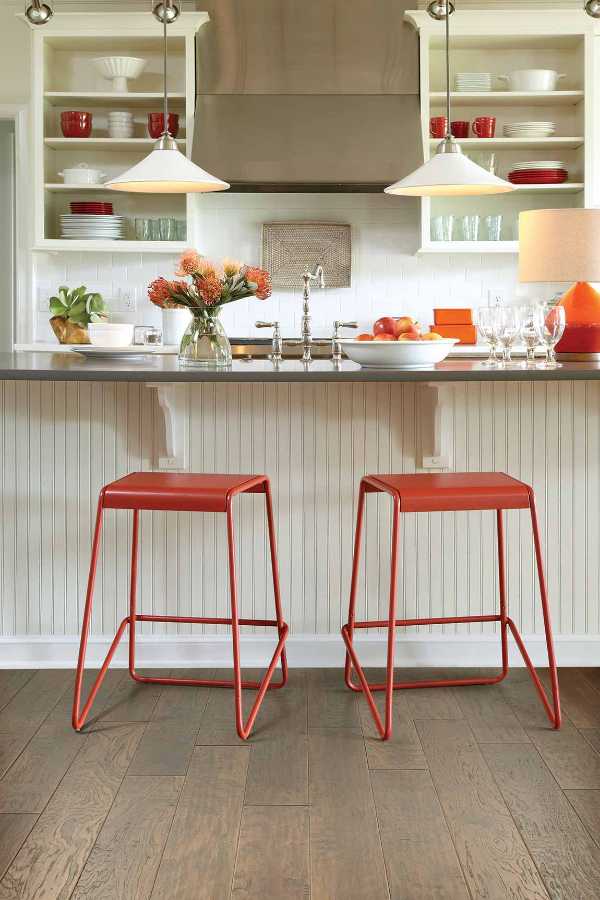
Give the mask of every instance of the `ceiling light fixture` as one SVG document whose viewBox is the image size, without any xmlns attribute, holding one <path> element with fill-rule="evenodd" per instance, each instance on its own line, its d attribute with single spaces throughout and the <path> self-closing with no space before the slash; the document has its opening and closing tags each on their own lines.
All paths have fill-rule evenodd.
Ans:
<svg viewBox="0 0 600 900">
<path fill-rule="evenodd" d="M 450 131 L 451 114 L 450 91 L 450 63 L 449 20 L 456 7 L 450 0 L 432 0 L 427 9 L 430 16 L 438 21 L 445 20 L 446 101 L 446 135 L 437 148 L 434 156 L 408 176 L 385 188 L 385 192 L 392 195 L 411 196 L 452 196 L 497 194 L 514 190 L 513 185 L 489 172 L 463 155 L 460 145 L 453 138 Z"/>
<path fill-rule="evenodd" d="M 180 11 L 179 5 L 171 0 L 153 3 L 153 13 L 163 26 L 164 47 L 163 60 L 164 94 L 164 131 L 149 155 L 130 169 L 106 183 L 106 187 L 116 191 L 138 193 L 157 193 L 172 194 L 213 192 L 227 190 L 230 185 L 203 170 L 181 153 L 175 140 L 168 130 L 169 115 L 167 81 L 168 48 L 167 27 L 178 18 Z"/>
<path fill-rule="evenodd" d="M 587 14 L 593 18 L 600 19 L 600 0 L 588 0 L 585 3 L 584 8 Z"/>
<path fill-rule="evenodd" d="M 54 14 L 52 6 L 48 3 L 42 2 L 42 0 L 27 0 L 25 7 L 25 16 L 31 25 L 43 25 L 48 23 Z"/>
</svg>

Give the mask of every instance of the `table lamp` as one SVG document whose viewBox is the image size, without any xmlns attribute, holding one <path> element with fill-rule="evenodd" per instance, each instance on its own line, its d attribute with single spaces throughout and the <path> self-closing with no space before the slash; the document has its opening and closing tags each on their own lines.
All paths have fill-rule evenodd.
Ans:
<svg viewBox="0 0 600 900">
<path fill-rule="evenodd" d="M 600 294 L 588 282 L 600 282 L 600 209 L 563 209 L 527 210 L 519 214 L 519 281 L 524 282 L 575 282 L 558 302 L 565 308 L 566 327 L 563 336 L 555 348 L 564 359 L 589 358 L 591 354 L 600 356 Z"/>
</svg>

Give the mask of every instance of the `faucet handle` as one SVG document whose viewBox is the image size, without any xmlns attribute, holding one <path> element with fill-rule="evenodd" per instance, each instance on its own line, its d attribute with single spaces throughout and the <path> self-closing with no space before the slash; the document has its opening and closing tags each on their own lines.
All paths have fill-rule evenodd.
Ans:
<svg viewBox="0 0 600 900">
<path fill-rule="evenodd" d="M 340 328 L 349 328 L 356 329 L 359 324 L 355 321 L 350 321 L 334 320 L 334 332 L 332 338 L 332 361 L 335 363 L 340 363 L 342 358 L 342 350 L 340 342 Z"/>
<path fill-rule="evenodd" d="M 347 321 L 335 320 L 333 324 L 334 324 L 334 333 L 333 337 L 335 338 L 339 337 L 339 332 L 341 328 L 346 328 L 357 329 L 359 324 L 355 321 Z"/>
<path fill-rule="evenodd" d="M 272 361 L 276 363 L 281 362 L 282 358 L 282 341 L 279 321 L 274 321 L 270 322 L 264 321 L 255 321 L 255 327 L 260 328 L 273 328 L 272 345 L 272 353 L 271 357 Z"/>
</svg>

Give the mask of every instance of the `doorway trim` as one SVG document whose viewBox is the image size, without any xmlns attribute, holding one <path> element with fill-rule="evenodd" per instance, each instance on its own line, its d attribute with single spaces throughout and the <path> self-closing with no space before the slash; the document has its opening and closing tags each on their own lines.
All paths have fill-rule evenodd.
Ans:
<svg viewBox="0 0 600 900">
<path fill-rule="evenodd" d="M 30 224 L 31 197 L 30 188 L 30 156 L 28 140 L 29 124 L 29 107 L 24 104 L 0 104 L 0 121 L 13 121 L 15 133 L 14 155 L 15 159 L 14 238 L 14 291 L 12 316 L 13 345 L 27 341 L 26 335 L 31 335 L 33 327 L 34 304 L 31 293 L 31 272 L 30 259 L 31 255 Z"/>
</svg>

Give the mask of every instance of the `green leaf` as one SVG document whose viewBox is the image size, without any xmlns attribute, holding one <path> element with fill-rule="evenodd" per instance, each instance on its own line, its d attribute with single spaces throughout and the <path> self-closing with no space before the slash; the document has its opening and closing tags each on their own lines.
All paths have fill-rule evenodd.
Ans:
<svg viewBox="0 0 600 900">
<path fill-rule="evenodd" d="M 65 317 L 67 313 L 66 307 L 56 298 L 51 298 L 49 305 L 49 309 L 53 316 Z"/>
</svg>

